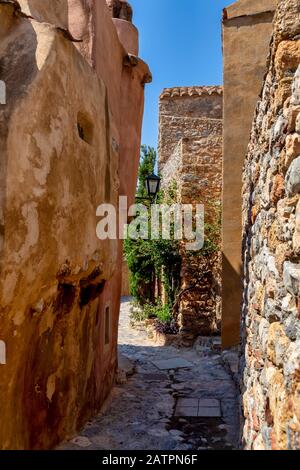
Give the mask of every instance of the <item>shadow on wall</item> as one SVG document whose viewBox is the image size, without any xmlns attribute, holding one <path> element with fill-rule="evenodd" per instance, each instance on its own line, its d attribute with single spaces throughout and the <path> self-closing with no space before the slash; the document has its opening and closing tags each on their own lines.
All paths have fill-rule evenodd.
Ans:
<svg viewBox="0 0 300 470">
<path fill-rule="evenodd" d="M 26 42 L 24 42 L 24 37 L 18 36 L 9 46 L 9 54 L 4 53 L 0 58 L 0 80 L 4 82 L 6 90 L 6 104 L 0 105 L 0 147 L 1 151 L 0 168 L 0 266 L 1 264 L 1 254 L 5 237 L 5 226 L 3 216 L 6 204 L 7 186 L 7 159 L 5 154 L 6 142 L 10 120 L 15 105 L 26 93 L 27 88 L 39 71 L 35 61 L 37 46 L 37 35 L 29 21 L 20 26 L 26 33 Z M 2 5 L 3 15 L 9 16 L 12 22 L 14 15 L 14 8 L 10 5 Z M 4 25 L 1 25 L 0 42 L 6 35 L 11 23 L 9 19 Z M 0 311 L 1 309 L 1 298 L 0 300 Z"/>
<path fill-rule="evenodd" d="M 36 61 L 37 41 L 37 35 L 30 21 L 16 21 L 15 14 L 15 6 L 10 4 L 1 4 L 0 9 L 0 20 L 1 24 L 0 39 L 2 49 L 0 57 L 0 78 L 6 85 L 6 105 L 0 105 L 0 212 L 0 269 L 3 277 L 2 271 L 4 260 L 4 240 L 7 239 L 6 228 L 7 198 L 9 192 L 8 183 L 8 168 L 7 139 L 12 117 L 17 106 L 26 96 L 28 88 L 38 74 L 38 69 Z M 1 369 L 0 380 L 0 448 L 2 449 L 7 436 L 11 433 L 11 424 L 15 419 L 22 420 L 16 416 L 22 405 L 22 391 L 27 379 L 24 368 L 19 366 L 12 356 L 16 353 L 11 346 L 13 337 L 10 328 L 7 311 L 4 307 L 4 298 L 7 293 L 1 286 L 0 309 L 0 365 Z M 12 27 L 19 32 L 9 44 L 4 39 L 9 36 Z"/>
<path fill-rule="evenodd" d="M 0 106 L 0 148 L 3 147 L 8 131 L 10 116 L 15 103 L 22 97 L 22 90 L 27 90 L 27 86 L 31 83 L 38 72 L 38 68 L 35 60 L 37 48 L 37 36 L 35 31 L 29 21 L 25 23 L 21 26 L 26 32 L 26 45 L 18 37 L 10 47 L 10 53 L 3 56 L 0 60 L 0 79 L 5 84 L 6 94 L 6 103 Z M 52 19 L 57 26 L 68 26 L 68 0 L 52 0 L 51 9 L 49 13 L 49 3 L 38 0 L 28 0 L 28 8 L 24 11 L 38 21 L 44 21 L 48 18 Z M 0 160 L 0 206 L 5 207 L 7 163 L 5 157 Z M 5 227 L 4 226 L 4 221 L 0 219 L 0 257 L 3 244 Z M 12 18 L 14 15 L 14 11 L 16 7 L 13 5 L 3 5 L 2 7 L 5 12 L 9 10 Z M 6 28 L 2 25 L 2 30 L 0 34 L 0 39 L 6 35 Z M 15 73 L 11 74 L 12 69 Z M 0 300 L 0 309 L 1 307 L 1 298 Z M 6 25 L 10 25 L 9 21 Z M 26 55 L 26 60 L 23 59 Z"/>
<path fill-rule="evenodd" d="M 242 285 L 242 263 L 240 263 L 240 267 L 239 272 L 236 271 L 223 253 L 222 255 L 223 273 L 223 278 L 226 278 L 227 289 L 226 292 L 227 297 L 226 300 L 227 305 L 232 302 L 235 306 L 239 300 L 241 305 L 242 298 L 238 299 L 237 300 L 237 296 L 241 297 L 241 292 L 239 289 L 237 292 L 237 285 Z M 237 323 L 236 318 L 236 313 L 235 309 L 226 308 L 226 319 L 222 318 L 222 343 L 223 349 L 233 345 L 233 344 L 238 345 L 240 342 L 240 323 Z"/>
<path fill-rule="evenodd" d="M 226 23 L 226 27 L 232 28 L 249 26 L 249 27 L 253 26 L 253 15 L 249 16 L 242 17 L 240 16 L 236 18 L 232 18 Z M 274 11 L 269 11 L 271 12 L 265 12 L 256 14 L 255 17 L 256 23 L 259 24 L 259 23 L 264 24 L 264 23 L 269 25 L 273 20 L 274 15 Z"/>
</svg>

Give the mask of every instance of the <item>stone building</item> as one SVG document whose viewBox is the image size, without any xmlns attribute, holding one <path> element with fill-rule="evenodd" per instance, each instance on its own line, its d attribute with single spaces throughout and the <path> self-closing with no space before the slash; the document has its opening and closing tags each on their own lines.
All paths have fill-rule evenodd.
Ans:
<svg viewBox="0 0 300 470">
<path fill-rule="evenodd" d="M 268 69 L 252 129 L 250 143 L 244 168 L 243 191 L 243 263 L 244 277 L 242 337 L 243 354 L 242 369 L 244 382 L 243 399 L 245 419 L 244 434 L 244 443 L 247 449 L 300 449 L 300 441 L 300 156 L 300 4 L 298 0 L 280 0 L 276 11 L 270 57 L 268 61 Z"/>
<path fill-rule="evenodd" d="M 122 265 L 122 244 L 116 240 L 99 241 L 96 235 L 96 209 L 102 203 L 111 203 L 118 207 L 118 195 L 129 195 L 129 203 L 133 201 L 136 186 L 145 83 L 151 79 L 147 65 L 138 58 L 138 32 L 131 22 L 132 10 L 126 2 L 109 2 L 114 19 L 104 0 L 21 0 L 14 2 L 2 0 L 0 4 L 0 80 L 6 84 L 6 105 L 0 104 L 0 350 L 0 449 L 47 449 L 74 433 L 90 417 L 98 412 L 113 383 L 117 366 L 117 335 Z"/>
<path fill-rule="evenodd" d="M 222 337 L 223 347 L 229 347 L 239 343 L 240 333 L 240 307 L 242 294 L 241 281 L 242 270 L 241 265 L 242 221 L 241 201 L 242 179 L 242 170 L 250 134 L 252 120 L 259 95 L 264 74 L 266 70 L 266 63 L 272 31 L 272 22 L 276 5 L 278 0 L 239 0 L 224 10 L 223 17 L 224 103 L 224 135 L 223 158 L 223 216 L 222 227 L 223 235 L 222 302 Z"/>
<path fill-rule="evenodd" d="M 213 87 L 188 87 L 165 89 L 160 96 L 159 111 L 159 168 L 162 178 L 162 187 L 166 189 L 172 186 L 172 181 L 176 183 L 177 201 L 184 204 L 204 204 L 206 222 L 217 223 L 216 219 L 220 210 L 220 204 L 222 184 L 222 87 Z M 220 253 L 219 248 L 209 256 L 204 256 L 200 253 L 187 252 L 184 242 L 181 247 L 182 267 L 180 275 L 181 291 L 178 304 L 178 321 L 181 335 L 187 340 L 192 340 L 199 334 L 208 335 L 218 332 L 220 324 L 220 297 L 221 293 L 220 278 Z"/>
</svg>

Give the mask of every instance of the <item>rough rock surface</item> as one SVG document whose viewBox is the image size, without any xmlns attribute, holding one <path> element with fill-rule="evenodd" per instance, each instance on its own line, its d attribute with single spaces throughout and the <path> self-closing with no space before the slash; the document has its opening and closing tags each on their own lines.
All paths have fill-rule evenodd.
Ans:
<svg viewBox="0 0 300 470">
<path fill-rule="evenodd" d="M 130 325 L 130 299 L 124 299 L 121 305 L 119 345 L 120 352 L 136 363 L 136 374 L 129 378 L 126 384 L 115 387 L 103 413 L 89 423 L 78 436 L 69 442 L 61 445 L 59 449 L 68 450 L 203 450 L 231 449 L 237 446 L 239 427 L 236 387 L 223 366 L 220 351 L 214 349 L 212 339 L 201 337 L 192 349 L 177 349 L 173 347 L 157 347 L 143 329 L 133 329 Z M 176 402 L 180 397 L 214 399 L 220 400 L 221 404 L 222 418 L 182 418 L 174 416 Z M 192 368 L 161 371 L 154 366 L 153 361 L 173 358 L 180 357 L 192 363 Z"/>
<path fill-rule="evenodd" d="M 299 165 L 300 113 L 300 5 L 298 0 L 280 0 L 275 18 L 274 33 L 266 76 L 252 131 L 244 172 L 243 200 L 244 254 L 243 337 L 243 345 L 245 352 L 242 363 L 244 382 L 244 394 L 243 398 L 245 421 L 243 437 L 247 449 L 300 449 L 300 418 L 299 407 L 300 385 L 300 304 L 299 287 L 300 283 L 299 216 L 300 181 Z"/>
<path fill-rule="evenodd" d="M 162 187 L 167 190 L 176 182 L 177 201 L 183 204 L 203 204 L 205 212 L 205 222 L 210 223 L 217 227 L 221 209 L 220 204 L 222 185 L 222 87 L 192 87 L 165 89 L 160 98 L 160 109 L 159 166 L 162 176 Z M 181 249 L 182 262 L 181 283 L 182 294 L 179 300 L 178 319 L 181 335 L 185 341 L 193 341 L 198 334 L 208 335 L 219 331 L 221 316 L 221 282 L 220 278 L 221 264 L 220 254 L 218 250 L 208 256 L 203 256 L 198 252 L 186 251 L 186 243 L 183 243 Z"/>
</svg>

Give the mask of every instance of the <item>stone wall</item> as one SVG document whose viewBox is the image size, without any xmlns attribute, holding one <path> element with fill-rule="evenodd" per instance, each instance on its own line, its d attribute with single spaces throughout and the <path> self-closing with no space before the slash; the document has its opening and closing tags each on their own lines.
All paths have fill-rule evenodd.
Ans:
<svg viewBox="0 0 300 470">
<path fill-rule="evenodd" d="M 224 136 L 223 159 L 223 219 L 222 223 L 223 239 L 223 264 L 222 273 L 223 287 L 222 310 L 222 339 L 223 347 L 228 347 L 238 344 L 240 332 L 241 276 L 241 251 L 242 229 L 241 205 L 242 173 L 243 164 L 249 140 L 251 125 L 263 78 L 266 68 L 266 62 L 272 30 L 272 21 L 277 0 L 238 0 L 223 11 L 223 18 L 224 100 Z"/>
<path fill-rule="evenodd" d="M 132 202 L 136 185 L 143 107 L 144 85 L 150 78 L 148 67 L 139 59 L 127 54 L 138 50 L 136 29 L 130 22 L 117 18 L 112 18 L 105 1 L 77 0 L 21 0 L 17 2 L 0 2 L 0 79 L 6 83 L 8 103 L 0 106 L 0 325 L 1 358 L 0 373 L 0 449 L 46 449 L 71 436 L 93 415 L 98 412 L 113 383 L 117 366 L 117 340 L 119 305 L 121 286 L 122 244 L 115 240 L 99 241 L 96 235 L 96 209 L 103 201 L 118 206 L 118 195 L 127 195 Z M 124 21 L 123 28 L 118 28 L 118 21 Z"/>
<path fill-rule="evenodd" d="M 243 242 L 244 264 L 243 321 L 242 327 L 244 356 L 242 362 L 244 382 L 243 398 L 245 421 L 243 439 L 247 449 L 300 449 L 300 237 L 300 39 L 300 5 L 298 0 L 280 0 L 277 10 L 274 25 L 274 33 L 268 67 L 261 98 L 258 104 L 247 157 L 244 169 L 243 200 L 243 220 L 244 238 Z"/>
<path fill-rule="evenodd" d="M 186 88 L 165 89 L 161 96 L 160 103 L 159 166 L 162 176 L 162 188 L 169 188 L 172 181 L 176 181 L 178 202 L 185 204 L 204 204 L 206 221 L 215 222 L 215 203 L 220 203 L 222 186 L 222 87 L 192 87 Z M 220 326 L 221 313 L 220 308 L 221 291 L 220 278 L 220 253 L 215 253 L 209 257 L 187 251 L 184 242 L 181 247 L 182 267 L 180 275 L 182 292 L 178 304 L 178 322 L 181 334 L 185 341 L 192 341 L 198 334 L 208 335 L 217 332 Z"/>
<path fill-rule="evenodd" d="M 213 133 L 215 120 L 222 119 L 222 101 L 220 87 L 183 87 L 179 88 L 165 89 L 160 97 L 159 110 L 159 165 L 161 169 L 170 157 L 181 138 L 186 137 L 197 139 L 199 136 L 208 135 L 212 131 Z"/>
</svg>

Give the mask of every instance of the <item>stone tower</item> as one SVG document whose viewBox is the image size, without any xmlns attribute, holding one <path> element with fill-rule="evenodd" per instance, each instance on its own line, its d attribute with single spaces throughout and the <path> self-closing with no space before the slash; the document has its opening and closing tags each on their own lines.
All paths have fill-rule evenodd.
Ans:
<svg viewBox="0 0 300 470">
<path fill-rule="evenodd" d="M 222 180 L 222 87 L 186 87 L 165 89 L 160 96 L 159 141 L 159 167 L 162 177 L 162 187 L 167 188 L 171 185 L 172 181 L 176 182 L 178 202 L 185 204 L 204 204 L 206 220 L 215 221 L 215 204 L 220 211 Z M 205 335 L 216 333 L 220 326 L 220 297 L 221 293 L 220 278 L 220 250 L 218 249 L 210 258 L 186 251 L 186 246 L 183 242 L 181 247 L 182 267 L 180 275 L 180 284 L 182 292 L 179 299 L 178 320 L 181 336 L 188 342 L 192 341 L 195 337 L 201 334 Z"/>
</svg>

